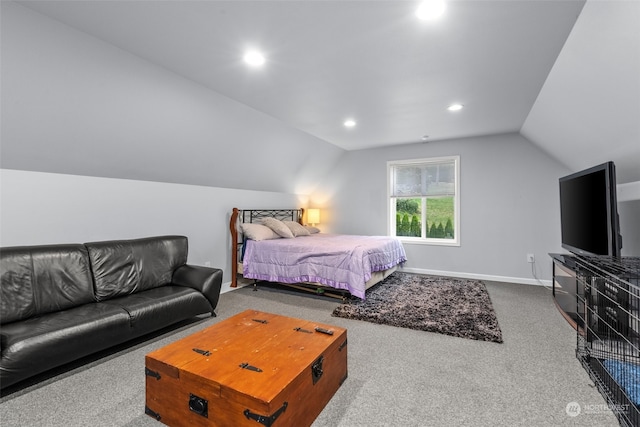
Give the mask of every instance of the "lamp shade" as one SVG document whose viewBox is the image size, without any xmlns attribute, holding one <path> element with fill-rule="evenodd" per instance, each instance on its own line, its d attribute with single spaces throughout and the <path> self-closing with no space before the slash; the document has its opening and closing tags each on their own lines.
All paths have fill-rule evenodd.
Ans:
<svg viewBox="0 0 640 427">
<path fill-rule="evenodd" d="M 318 224 L 320 221 L 320 210 L 316 208 L 311 208 L 307 210 L 307 223 L 309 223 L 312 225 Z"/>
</svg>

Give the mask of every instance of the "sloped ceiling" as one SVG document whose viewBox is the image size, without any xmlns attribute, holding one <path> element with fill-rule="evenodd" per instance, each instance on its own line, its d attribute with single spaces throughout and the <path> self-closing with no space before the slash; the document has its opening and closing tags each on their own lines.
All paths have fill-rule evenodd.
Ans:
<svg viewBox="0 0 640 427">
<path fill-rule="evenodd" d="M 581 15 L 548 77 L 521 131 L 523 135 L 575 171 L 611 160 L 616 162 L 618 183 L 640 182 L 640 1 L 589 1 L 583 8 Z"/>
<path fill-rule="evenodd" d="M 638 1 L 589 1 L 583 12 L 584 1 L 449 1 L 444 17 L 438 22 L 421 22 L 413 15 L 419 1 L 100 1 L 19 1 L 22 5 L 125 50 L 273 118 L 320 141 L 348 150 L 417 142 L 427 135 L 429 141 L 518 131 L 573 170 L 610 160 L 617 161 L 619 182 L 640 181 L 638 125 L 638 54 Z M 263 49 L 268 61 L 262 69 L 248 69 L 240 58 L 248 47 Z M 454 101 L 466 107 L 455 114 L 445 108 Z M 348 130 L 342 124 L 346 118 L 355 118 L 357 126 Z"/>
<path fill-rule="evenodd" d="M 426 135 L 432 140 L 519 131 L 584 4 L 583 0 L 553 1 L 449 1 L 444 17 L 436 22 L 422 22 L 414 14 L 419 1 L 376 0 L 366 1 L 25 1 L 21 4 L 115 45 L 312 135 L 347 150 L 416 142 Z M 244 50 L 250 47 L 262 49 L 268 61 L 260 70 L 249 70 L 241 61 Z M 464 103 L 464 111 L 452 113 L 445 109 L 452 103 Z M 357 120 L 356 128 L 346 129 L 342 124 L 348 117 Z"/>
<path fill-rule="evenodd" d="M 149 181 L 308 195 L 327 174 L 344 150 L 155 64 L 16 3 L 2 1 L 1 8 L 2 83 L 0 140 L 1 144 L 0 167 L 7 169 Z"/>
</svg>

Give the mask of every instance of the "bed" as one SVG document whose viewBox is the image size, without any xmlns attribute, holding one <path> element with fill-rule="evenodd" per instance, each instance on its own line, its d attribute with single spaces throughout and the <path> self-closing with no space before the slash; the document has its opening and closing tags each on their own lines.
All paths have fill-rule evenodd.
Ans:
<svg viewBox="0 0 640 427">
<path fill-rule="evenodd" d="M 302 225 L 304 209 L 250 210 L 241 210 L 234 207 L 230 220 L 230 228 L 232 244 L 232 287 L 236 287 L 240 276 L 254 281 L 254 286 L 261 281 L 277 283 L 344 299 L 348 294 L 365 300 L 367 289 L 385 279 L 406 261 L 406 253 L 399 239 L 385 236 L 362 236 L 320 233 L 316 228 Z M 283 225 L 292 233 L 282 229 Z"/>
</svg>

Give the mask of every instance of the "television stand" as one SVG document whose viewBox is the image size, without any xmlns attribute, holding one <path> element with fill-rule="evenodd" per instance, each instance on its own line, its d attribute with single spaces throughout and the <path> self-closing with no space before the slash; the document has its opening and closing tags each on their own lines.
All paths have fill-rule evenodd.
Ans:
<svg viewBox="0 0 640 427">
<path fill-rule="evenodd" d="M 553 263 L 553 285 L 552 292 L 554 299 L 554 303 L 562 315 L 573 328 L 579 331 L 584 325 L 580 322 L 581 317 L 578 312 L 578 296 L 584 291 L 578 289 L 579 284 L 577 279 L 576 268 L 576 259 L 574 255 L 566 254 L 550 253 Z"/>
</svg>

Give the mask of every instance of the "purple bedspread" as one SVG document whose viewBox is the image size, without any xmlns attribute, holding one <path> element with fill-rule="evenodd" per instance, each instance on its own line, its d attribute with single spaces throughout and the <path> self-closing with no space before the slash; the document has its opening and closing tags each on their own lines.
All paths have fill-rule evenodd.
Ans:
<svg viewBox="0 0 640 427">
<path fill-rule="evenodd" d="M 315 282 L 334 288 L 348 290 L 353 296 L 365 299 L 365 284 L 371 277 L 371 272 L 382 271 L 406 261 L 406 253 L 399 239 L 391 237 L 378 236 L 337 235 L 320 233 L 291 239 L 280 239 L 256 241 L 247 240 L 243 262 L 243 276 L 247 278 L 286 283 Z"/>
</svg>

